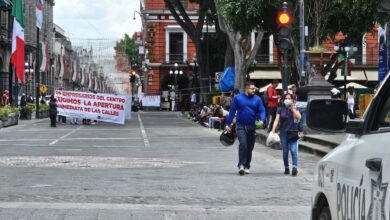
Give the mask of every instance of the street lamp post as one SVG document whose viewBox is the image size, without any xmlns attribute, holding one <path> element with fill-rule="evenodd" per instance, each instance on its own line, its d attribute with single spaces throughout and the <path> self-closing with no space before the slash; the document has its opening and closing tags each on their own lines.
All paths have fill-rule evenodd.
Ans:
<svg viewBox="0 0 390 220">
<path fill-rule="evenodd" d="M 353 54 L 353 53 L 357 52 L 358 48 L 348 44 L 344 43 L 337 45 L 334 46 L 334 50 L 337 52 L 344 52 L 345 54 L 345 59 L 344 63 L 345 67 L 344 72 L 344 98 L 346 101 L 347 97 L 347 79 L 348 69 L 349 55 Z"/>
<path fill-rule="evenodd" d="M 176 105 L 177 94 L 178 90 L 176 89 L 178 88 L 177 81 L 177 76 L 179 75 L 183 75 L 183 71 L 178 69 L 178 63 L 175 63 L 174 66 L 174 70 L 170 70 L 169 72 L 171 76 L 174 75 L 174 97 L 172 105 L 172 111 L 173 111 L 177 110 L 177 103 Z"/>
<path fill-rule="evenodd" d="M 148 78 L 148 74 L 147 70 L 148 70 L 146 66 L 146 40 L 145 42 L 146 34 L 146 17 L 143 13 L 136 11 L 134 11 L 133 20 L 136 20 L 136 14 L 139 14 L 142 19 L 143 27 L 142 36 L 143 54 L 143 59 L 144 63 L 143 67 L 144 73 L 144 94 L 147 95 Z"/>
</svg>

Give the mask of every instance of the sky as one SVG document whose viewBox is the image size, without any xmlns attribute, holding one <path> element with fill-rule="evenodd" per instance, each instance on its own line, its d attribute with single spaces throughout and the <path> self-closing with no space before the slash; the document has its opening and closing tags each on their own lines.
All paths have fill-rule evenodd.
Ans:
<svg viewBox="0 0 390 220">
<path fill-rule="evenodd" d="M 122 38 L 126 32 L 131 35 L 136 31 L 141 31 L 141 18 L 136 14 L 136 20 L 133 20 L 134 11 L 140 11 L 140 0 L 113 0 L 109 1 L 105 0 L 56 0 L 54 8 L 54 22 L 65 30 L 66 35 L 72 39 L 95 39 L 99 38 L 116 39 Z"/>
</svg>

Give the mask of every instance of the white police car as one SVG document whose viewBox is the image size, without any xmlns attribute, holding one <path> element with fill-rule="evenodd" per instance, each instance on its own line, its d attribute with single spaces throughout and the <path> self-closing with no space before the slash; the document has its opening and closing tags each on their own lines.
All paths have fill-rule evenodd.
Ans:
<svg viewBox="0 0 390 220">
<path fill-rule="evenodd" d="M 308 126 L 313 129 L 333 131 L 346 129 L 347 136 L 341 145 L 320 160 L 315 169 L 312 200 L 312 220 L 390 220 L 390 214 L 390 171 L 390 79 L 388 75 L 364 115 L 363 119 L 346 121 L 346 105 L 345 101 L 325 100 L 312 101 L 309 105 L 308 112 L 315 112 L 308 115 Z"/>
</svg>

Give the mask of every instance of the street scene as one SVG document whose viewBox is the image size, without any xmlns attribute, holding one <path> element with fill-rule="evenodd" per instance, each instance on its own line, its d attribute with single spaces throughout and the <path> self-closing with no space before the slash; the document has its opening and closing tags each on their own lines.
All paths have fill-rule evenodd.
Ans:
<svg viewBox="0 0 390 220">
<path fill-rule="evenodd" d="M 237 147 L 224 147 L 219 142 L 219 132 L 200 127 L 175 113 L 141 113 L 133 115 L 135 119 L 122 126 L 99 123 L 93 126 L 77 125 L 60 125 L 55 129 L 50 129 L 48 120 L 42 120 L 29 124 L 22 124 L 16 127 L 2 130 L 0 165 L 2 171 L 1 178 L 1 186 L 0 219 L 166 219 L 308 219 L 310 215 L 310 199 L 313 168 L 319 157 L 304 153 L 300 155 L 302 164 L 300 177 L 296 179 L 282 175 L 280 151 L 257 144 L 254 153 L 253 171 L 246 180 L 234 173 Z"/>
<path fill-rule="evenodd" d="M 390 138 L 390 0 L 318 0 L 314 1 L 224 0 L 117 0 L 110 2 L 98 0 L 0 0 L 0 220 L 162 219 L 167 220 L 207 219 L 355 220 L 390 220 L 390 195 L 388 191 L 390 179 L 390 152 L 388 145 Z"/>
</svg>

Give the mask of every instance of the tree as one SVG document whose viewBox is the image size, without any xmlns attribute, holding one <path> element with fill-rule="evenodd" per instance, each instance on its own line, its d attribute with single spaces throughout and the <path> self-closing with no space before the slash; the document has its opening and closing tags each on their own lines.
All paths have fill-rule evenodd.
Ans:
<svg viewBox="0 0 390 220">
<path fill-rule="evenodd" d="M 239 1 L 233 0 L 215 0 L 217 10 L 219 26 L 227 35 L 234 54 L 236 78 L 235 79 L 235 87 L 243 91 L 246 78 L 246 76 L 255 59 L 263 38 L 264 32 L 269 31 L 275 26 L 275 21 L 272 19 L 276 18 L 276 14 L 275 5 L 269 0 L 243 0 Z M 251 35 L 252 31 L 257 31 L 257 35 L 252 49 Z"/>
<path fill-rule="evenodd" d="M 123 55 L 127 57 L 129 63 L 130 62 L 132 64 L 138 64 L 139 62 L 139 52 L 137 48 L 135 43 L 135 39 L 127 34 L 125 34 L 123 39 L 120 39 L 120 40 L 116 42 L 116 44 L 114 48 L 115 51 L 117 56 L 119 55 Z"/>
<path fill-rule="evenodd" d="M 198 19 L 195 25 L 188 14 L 186 9 L 183 5 L 181 0 L 164 0 L 168 8 L 173 16 L 177 22 L 189 36 L 193 42 L 195 46 L 196 52 L 196 56 L 199 66 L 197 75 L 200 77 L 200 91 L 202 95 L 207 93 L 207 80 L 209 76 L 206 75 L 206 68 L 205 43 L 205 39 L 203 36 L 203 27 L 205 23 L 207 14 L 210 8 L 211 0 L 193 0 L 190 2 L 195 2 L 199 4 L 198 15 Z M 203 95 L 201 97 L 201 101 L 205 101 L 205 96 Z"/>
<path fill-rule="evenodd" d="M 376 23 L 384 24 L 386 17 L 385 13 L 378 12 L 377 8 L 378 4 L 378 0 L 345 0 L 341 1 L 333 0 L 335 2 L 330 15 L 328 21 L 326 25 L 325 32 L 329 34 L 329 36 L 335 36 L 336 33 L 341 32 L 348 37 L 351 42 L 359 42 L 363 35 L 367 32 L 372 32 Z"/>
</svg>

